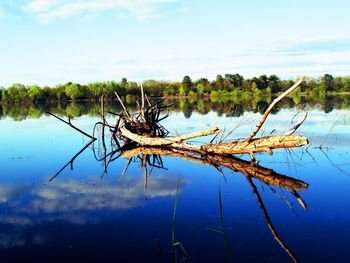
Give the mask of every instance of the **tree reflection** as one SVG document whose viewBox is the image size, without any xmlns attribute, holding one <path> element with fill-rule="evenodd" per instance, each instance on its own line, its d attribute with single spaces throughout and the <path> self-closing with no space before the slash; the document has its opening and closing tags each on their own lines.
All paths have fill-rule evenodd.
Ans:
<svg viewBox="0 0 350 263">
<path fill-rule="evenodd" d="M 171 110 L 177 112 L 182 112 L 186 118 L 190 118 L 193 112 L 204 115 L 211 111 L 217 112 L 218 116 L 237 117 L 241 116 L 246 112 L 263 113 L 269 105 L 271 98 L 266 97 L 240 98 L 229 99 L 221 98 L 188 98 L 172 98 L 167 99 L 167 103 L 173 105 Z M 99 102 L 93 102 L 84 101 L 76 102 L 65 102 L 55 102 L 24 105 L 22 104 L 0 104 L 0 118 L 6 117 L 10 117 L 18 121 L 28 118 L 38 118 L 44 115 L 48 111 L 61 116 L 66 116 L 79 117 L 84 115 L 99 116 Z M 289 109 L 301 106 L 311 108 L 320 108 L 326 113 L 332 112 L 335 109 L 350 109 L 350 96 L 343 96 L 305 97 L 301 96 L 284 98 L 279 104 L 278 107 L 274 107 L 272 114 L 276 114 L 282 109 Z M 106 105 L 106 112 L 111 111 L 119 110 L 119 105 L 114 102 L 108 102 Z M 135 109 L 133 97 L 126 101 L 126 105 L 130 110 Z"/>
</svg>

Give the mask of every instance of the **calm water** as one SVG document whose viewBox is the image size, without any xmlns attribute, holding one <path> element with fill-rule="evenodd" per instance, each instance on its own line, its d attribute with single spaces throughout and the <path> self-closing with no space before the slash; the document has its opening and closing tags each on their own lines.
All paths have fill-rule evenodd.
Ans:
<svg viewBox="0 0 350 263">
<path fill-rule="evenodd" d="M 253 169 L 260 171 L 274 170 L 271 174 L 288 176 L 289 182 L 302 184 L 304 188 L 296 193 L 287 187 L 267 184 L 265 180 L 247 176 L 244 169 L 234 171 L 226 167 L 218 168 L 174 157 L 162 157 L 163 168 L 149 168 L 147 177 L 139 159 L 133 159 L 125 173 L 122 172 L 130 159 L 120 157 L 108 164 L 106 174 L 103 161 L 98 161 L 103 155 L 100 144 L 89 145 L 72 163 L 72 168 L 68 162 L 88 143 L 88 139 L 52 117 L 33 110 L 27 116 L 6 114 L 0 121 L 0 212 L 0 262 L 9 262 L 293 262 L 293 257 L 301 262 L 350 262 L 350 109 L 346 107 L 335 109 L 329 101 L 325 106 L 316 104 L 303 108 L 310 114 L 298 133 L 310 138 L 311 146 L 290 150 L 276 150 L 273 155 L 260 154 L 256 156 L 259 162 Z M 201 109 L 192 111 L 190 107 L 178 103 L 163 124 L 173 134 L 190 132 L 214 126 L 225 127 L 228 132 L 241 123 L 228 139 L 247 136 L 261 116 L 258 110 L 240 108 L 239 113 L 234 113 L 230 107 L 212 108 L 206 104 L 200 105 Z M 278 134 L 293 126 L 289 122 L 300 107 L 289 106 L 270 116 L 263 131 L 266 135 L 275 129 Z M 79 112 L 73 120 L 75 125 L 90 133 L 100 117 Z M 6 108 L 2 112 L 29 112 L 28 107 Z M 49 179 L 68 163 L 66 167 L 54 179 Z M 171 226 L 176 202 L 175 226 Z M 238 164 L 252 166 L 241 160 L 236 160 Z M 210 140 L 202 137 L 194 142 Z M 315 148 L 323 142 L 323 150 Z M 108 116 L 108 121 L 113 123 L 113 116 Z M 172 246 L 172 234 L 177 245 Z M 247 156 L 236 156 L 247 161 Z"/>
</svg>

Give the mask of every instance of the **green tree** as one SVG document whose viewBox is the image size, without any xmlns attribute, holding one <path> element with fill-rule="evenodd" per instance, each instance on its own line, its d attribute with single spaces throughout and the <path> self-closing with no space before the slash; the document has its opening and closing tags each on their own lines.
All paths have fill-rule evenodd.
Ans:
<svg viewBox="0 0 350 263">
<path fill-rule="evenodd" d="M 201 78 L 197 80 L 196 80 L 194 84 L 195 84 L 196 87 L 198 84 L 202 84 L 204 86 L 209 83 L 210 84 L 209 80 L 206 78 Z"/>
<path fill-rule="evenodd" d="M 253 82 L 252 84 L 251 91 L 253 92 L 257 92 L 258 91 L 258 87 L 256 83 L 257 82 Z"/>
<path fill-rule="evenodd" d="M 80 84 L 72 83 L 68 85 L 67 85 L 65 89 L 66 94 L 73 100 L 84 97 L 84 95 L 85 95 L 81 85 Z"/>
<path fill-rule="evenodd" d="M 180 84 L 176 82 L 172 83 L 167 83 L 167 84 L 163 92 L 164 95 L 174 95 L 178 94 L 179 90 L 179 88 Z"/>
<path fill-rule="evenodd" d="M 197 91 L 198 94 L 201 95 L 204 93 L 204 85 L 202 83 L 198 83 L 196 87 Z"/>
<path fill-rule="evenodd" d="M 341 91 L 350 92 L 350 77 L 342 77 L 341 80 Z"/>
<path fill-rule="evenodd" d="M 6 89 L 2 91 L 2 96 L 1 101 L 6 102 L 8 102 L 10 99 L 8 95 L 8 93 Z"/>
<path fill-rule="evenodd" d="M 41 90 L 39 86 L 35 85 L 31 86 L 30 86 L 27 92 L 29 97 L 32 101 L 36 101 L 41 100 L 44 98 L 44 94 L 42 90 Z"/>
<path fill-rule="evenodd" d="M 192 81 L 190 77 L 186 75 L 187 76 L 184 76 L 182 81 L 181 84 L 182 87 L 185 94 L 188 94 L 191 89 L 192 89 L 193 85 Z"/>
<path fill-rule="evenodd" d="M 224 80 L 222 76 L 222 74 L 221 76 L 220 74 L 216 76 L 215 85 L 215 89 L 218 90 L 222 90 L 224 85 Z"/>
<path fill-rule="evenodd" d="M 255 77 L 251 80 L 256 83 L 258 89 L 261 90 L 266 89 L 268 85 L 268 79 L 266 75 L 262 75 L 258 78 Z"/>
<path fill-rule="evenodd" d="M 230 83 L 231 84 L 235 86 L 236 87 L 242 87 L 243 85 L 244 77 L 239 74 L 225 74 L 225 79 L 227 79 Z"/>
<path fill-rule="evenodd" d="M 19 83 L 16 83 L 12 85 L 7 89 L 7 96 L 8 100 L 15 102 L 19 102 L 23 101 L 28 100 L 27 90 L 25 86 L 24 85 Z"/>
<path fill-rule="evenodd" d="M 212 89 L 212 86 L 209 82 L 205 84 L 204 87 L 204 93 L 208 94 L 211 93 Z"/>
<path fill-rule="evenodd" d="M 4 91 L 4 88 L 0 86 L 0 102 L 2 100 L 2 96 Z"/>
<path fill-rule="evenodd" d="M 136 96 L 140 95 L 140 89 L 139 85 L 135 82 L 128 82 L 127 93 L 132 95 Z"/>
<path fill-rule="evenodd" d="M 120 85 L 126 87 L 128 83 L 127 78 L 122 78 Z"/>
<path fill-rule="evenodd" d="M 57 85 L 54 89 L 54 91 L 52 95 L 55 99 L 60 100 L 67 100 L 68 98 L 67 93 L 66 95 L 65 88 L 67 88 L 63 85 Z"/>
<path fill-rule="evenodd" d="M 333 91 L 334 89 L 334 80 L 333 76 L 329 74 L 325 74 L 322 78 L 321 81 L 321 85 L 325 91 Z"/>
<path fill-rule="evenodd" d="M 281 91 L 280 80 L 276 75 L 270 75 L 268 78 L 268 86 L 271 90 L 272 93 L 275 93 Z"/>
</svg>

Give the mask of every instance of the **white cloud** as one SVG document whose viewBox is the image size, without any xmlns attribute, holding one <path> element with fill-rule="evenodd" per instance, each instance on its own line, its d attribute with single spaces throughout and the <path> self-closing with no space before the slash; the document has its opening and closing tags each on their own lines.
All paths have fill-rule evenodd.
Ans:
<svg viewBox="0 0 350 263">
<path fill-rule="evenodd" d="M 5 86 L 20 81 L 26 84 L 37 83 L 41 85 L 53 85 L 70 81 L 84 83 L 93 81 L 116 80 L 126 77 L 131 80 L 140 81 L 151 78 L 165 80 L 181 80 L 184 75 L 188 75 L 195 79 L 201 77 L 215 79 L 217 74 L 234 73 L 239 73 L 247 77 L 257 76 L 263 74 L 276 74 L 283 78 L 295 78 L 301 75 L 317 77 L 327 73 L 337 76 L 344 75 L 350 75 L 350 39 L 345 37 L 331 37 L 326 39 L 317 39 L 293 41 L 268 42 L 257 44 L 256 43 L 242 47 L 226 49 L 209 48 L 204 50 L 178 48 L 170 51 L 168 47 L 148 50 L 146 47 L 147 52 L 137 52 L 122 55 L 118 50 L 95 50 L 87 55 L 78 50 L 74 59 L 63 56 L 48 64 L 44 61 L 36 67 L 31 67 L 31 61 L 21 63 L 16 69 L 16 73 L 7 74 L 7 79 L 2 80 Z M 40 61 L 40 53 L 37 60 Z"/>
<path fill-rule="evenodd" d="M 32 12 L 43 12 L 48 10 L 56 4 L 58 2 L 55 0 L 35 0 L 33 1 L 32 1 L 28 4 L 25 6 L 25 10 Z"/>
<path fill-rule="evenodd" d="M 45 23 L 55 19 L 61 19 L 76 16 L 90 17 L 105 11 L 113 11 L 124 17 L 130 15 L 134 16 L 138 19 L 155 18 L 164 14 L 168 8 L 177 3 L 177 0 L 102 0 L 98 1 L 88 0 L 76 0 L 72 1 L 60 0 L 55 0 L 51 1 L 47 0 L 33 0 L 22 8 L 27 12 L 32 13 L 38 21 Z M 172 11 L 181 10 L 179 8 Z"/>
<path fill-rule="evenodd" d="M 139 81 L 151 78 L 167 80 L 180 80 L 185 75 L 189 75 L 193 78 L 206 77 L 212 79 L 218 74 L 232 73 L 237 72 L 247 77 L 257 76 L 263 74 L 276 74 L 284 78 L 295 77 L 302 75 L 311 76 L 318 76 L 328 73 L 335 75 L 350 75 L 350 50 L 332 51 L 323 50 L 318 52 L 310 51 L 299 54 L 287 51 L 283 52 L 272 50 L 268 43 L 252 51 L 252 49 L 243 49 L 239 52 L 219 52 L 215 51 L 204 54 L 200 53 L 182 51 L 178 53 L 167 54 L 160 52 L 156 54 L 152 52 L 141 57 L 141 56 L 118 58 L 110 56 L 97 59 L 87 58 L 87 61 L 78 65 L 70 65 L 69 75 L 66 74 L 67 82 L 71 77 L 75 81 L 83 82 L 114 79 L 119 79 L 123 77 Z"/>
</svg>

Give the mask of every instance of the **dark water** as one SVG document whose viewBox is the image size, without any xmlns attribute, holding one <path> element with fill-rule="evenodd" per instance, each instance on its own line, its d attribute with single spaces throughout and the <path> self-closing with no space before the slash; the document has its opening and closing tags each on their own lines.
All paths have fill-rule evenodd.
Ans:
<svg viewBox="0 0 350 263">
<path fill-rule="evenodd" d="M 244 161 L 250 159 L 245 156 L 236 156 L 242 160 L 231 162 L 244 167 L 235 171 L 223 166 L 218 168 L 181 158 L 162 156 L 163 168 L 148 168 L 148 175 L 140 165 L 141 160 L 134 158 L 125 173 L 122 172 L 130 159 L 120 157 L 109 163 L 105 173 L 101 143 L 90 145 L 70 164 L 70 160 L 88 143 L 88 139 L 53 117 L 43 114 L 44 110 L 29 113 L 29 107 L 3 108 L 3 117 L 0 121 L 0 248 L 0 262 L 293 262 L 293 258 L 301 262 L 350 262 L 350 109 L 343 104 L 337 107 L 331 100 L 322 104 L 314 103 L 303 108 L 310 114 L 298 133 L 310 138 L 311 146 L 290 150 L 276 150 L 273 155 L 261 154 L 256 156 L 259 162 L 255 167 Z M 221 107 L 211 107 L 207 102 L 202 105 L 198 102 L 189 104 L 177 103 L 170 116 L 163 124 L 173 134 L 190 132 L 216 126 L 225 127 L 228 132 L 241 123 L 228 139 L 247 136 L 260 118 L 260 109 L 257 105 L 246 108 L 220 101 Z M 291 126 L 289 122 L 300 108 L 289 104 L 268 118 L 263 133 L 267 134 L 276 128 L 276 133 L 281 133 Z M 265 178 L 247 176 L 247 168 L 265 172 L 267 168 L 273 170 L 271 174 L 283 181 L 279 175 L 287 176 L 288 182 L 303 184 L 303 189 L 295 192 L 284 185 L 268 184 Z M 73 124 L 90 133 L 99 116 L 80 111 L 73 120 Z M 52 180 L 49 179 L 68 163 L 67 167 Z M 57 112 L 65 113 L 67 106 L 56 108 Z M 23 112 L 16 118 L 11 112 Z M 113 116 L 108 116 L 108 122 L 113 122 Z M 89 110 L 89 104 L 80 107 Z M 322 143 L 323 149 L 315 148 Z M 174 210 L 176 202 L 175 217 L 173 222 Z M 209 140 L 204 138 L 195 142 Z"/>
</svg>

